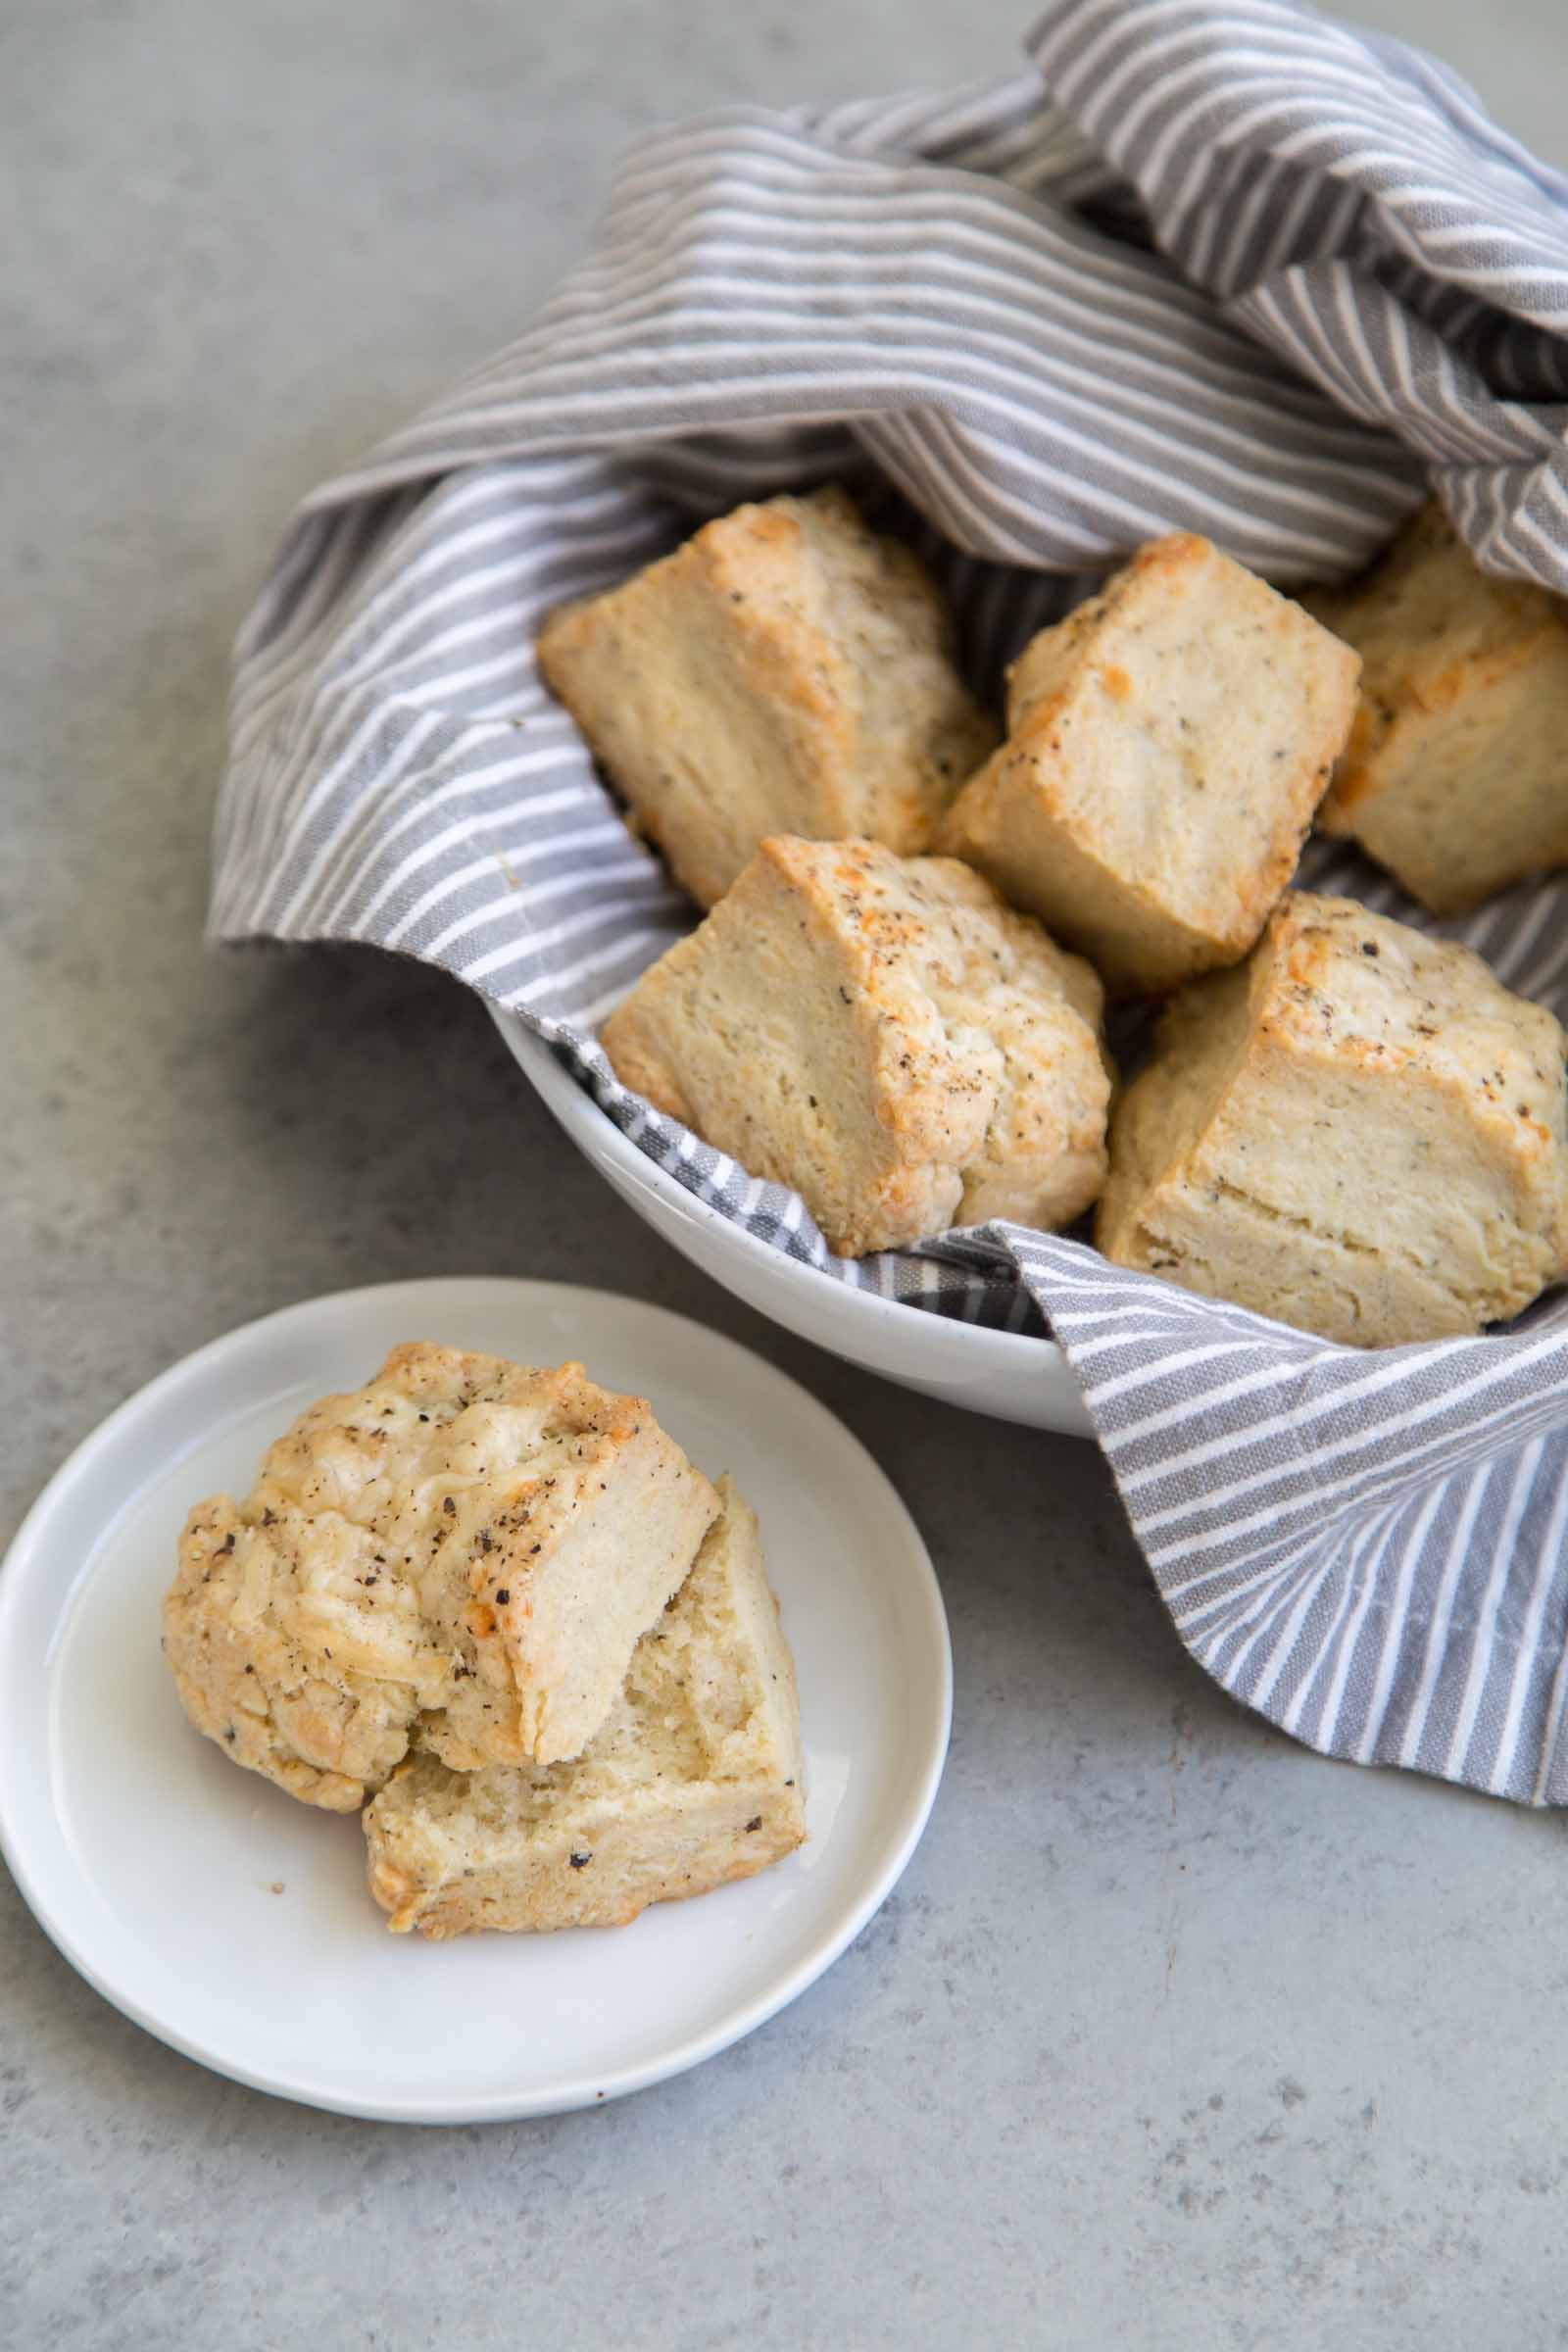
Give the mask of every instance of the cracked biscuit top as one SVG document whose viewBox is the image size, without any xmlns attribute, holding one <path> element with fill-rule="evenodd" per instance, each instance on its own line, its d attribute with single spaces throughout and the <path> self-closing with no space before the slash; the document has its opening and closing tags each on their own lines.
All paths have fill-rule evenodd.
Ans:
<svg viewBox="0 0 1568 2352">
<path fill-rule="evenodd" d="M 1102 991 L 1090 965 L 1058 949 L 1035 921 L 1012 912 L 984 878 L 951 858 L 904 859 L 868 841 L 820 843 L 785 837 L 766 840 L 732 890 L 701 926 L 655 962 L 606 1025 L 602 1042 L 620 1079 L 752 1172 L 799 1191 L 835 1250 L 853 1256 L 1002 1216 L 1046 1229 L 1069 1223 L 1093 1200 L 1102 1180 L 1110 1075 L 1101 1037 Z"/>
<path fill-rule="evenodd" d="M 187 1714 L 233 1757 L 311 1804 L 351 1811 L 387 1779 L 415 1736 L 456 1768 L 555 1761 L 579 1752 L 612 1710 L 635 1644 L 680 1585 L 718 1507 L 714 1490 L 660 1427 L 646 1401 L 599 1389 L 576 1363 L 540 1371 L 425 1343 L 396 1348 L 368 1387 L 315 1403 L 269 1451 L 253 1494 L 241 1504 L 221 1495 L 195 1506 L 180 1542 L 178 1573 L 165 1604 L 165 1647 Z"/>
<path fill-rule="evenodd" d="M 1248 964 L 1191 985 L 1167 1007 L 1152 1059 L 1127 1090 L 1111 1125 L 1111 1168 L 1099 1212 L 1097 1241 L 1107 1256 L 1332 1339 L 1376 1347 L 1471 1332 L 1518 1313 L 1568 1268 L 1568 1155 L 1564 1032 L 1548 1010 L 1512 995 L 1470 950 L 1422 935 L 1349 901 L 1294 892 L 1281 904 Z"/>
</svg>

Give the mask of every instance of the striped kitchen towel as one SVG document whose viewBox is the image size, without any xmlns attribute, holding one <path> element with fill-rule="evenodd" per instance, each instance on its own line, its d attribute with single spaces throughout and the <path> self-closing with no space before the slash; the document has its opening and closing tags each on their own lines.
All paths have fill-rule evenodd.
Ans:
<svg viewBox="0 0 1568 2352">
<path fill-rule="evenodd" d="M 621 825 L 571 724 L 539 686 L 531 642 L 552 605 L 608 586 L 741 498 L 838 478 L 918 541 L 952 600 L 977 686 L 1141 539 L 1177 526 L 1202 531 L 1283 585 L 1352 570 L 1434 486 L 1486 564 L 1568 591 L 1568 185 L 1495 130 L 1461 84 L 1419 54 L 1273 0 L 1055 0 L 1031 37 L 1032 69 L 1000 85 L 784 114 L 735 109 L 646 140 L 622 169 L 593 252 L 520 338 L 303 508 L 242 634 L 214 852 L 212 936 L 368 941 L 432 961 L 522 1017 L 643 1150 L 724 1213 L 795 1257 L 925 1309 L 1054 1334 L 1066 1351 L 1181 1639 L 1230 1691 L 1331 1754 L 1411 1766 L 1525 1801 L 1567 1802 L 1568 1298 L 1550 1298 L 1507 1334 L 1374 1354 L 1328 1345 L 1116 1268 L 1077 1242 L 1000 1227 L 853 1265 L 831 1257 L 799 1198 L 759 1182 L 618 1086 L 593 1039 L 607 1007 L 692 918 L 656 860 Z M 1446 930 L 1479 946 L 1505 979 L 1568 1016 L 1568 889 L 1520 889 Z M 1316 848 L 1306 878 L 1427 921 L 1348 852 Z"/>
</svg>

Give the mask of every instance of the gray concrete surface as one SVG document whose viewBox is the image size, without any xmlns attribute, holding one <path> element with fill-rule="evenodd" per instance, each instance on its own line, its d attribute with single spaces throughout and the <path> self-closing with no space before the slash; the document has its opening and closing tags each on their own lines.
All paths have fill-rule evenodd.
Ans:
<svg viewBox="0 0 1568 2352">
<path fill-rule="evenodd" d="M 0 266 L 0 775 L 6 976 L 4 1501 L 8 1526 L 72 1443 L 163 1364 L 238 1321 L 319 1290 L 443 1269 L 582 1276 L 702 1316 L 786 1365 L 842 1413 L 889 1468 L 930 1539 L 952 1611 L 958 1690 L 952 1764 L 929 1833 L 897 1895 L 845 1960 L 800 2004 L 719 2062 L 619 2107 L 539 2126 L 418 2132 L 321 2118 L 216 2081 L 141 2034 L 80 1984 L 0 1883 L 0 2341 L 17 2352 L 513 2345 L 1229 2347 L 1536 2347 L 1568 2343 L 1562 2011 L 1568 1969 L 1564 1825 L 1295 1750 L 1209 1688 L 1167 1630 L 1093 1452 L 917 1402 L 770 1332 L 658 1245 L 560 1145 L 474 1004 L 420 971 L 368 957 L 202 956 L 204 842 L 222 733 L 226 645 L 290 500 L 513 328 L 578 243 L 613 151 L 642 124 L 713 101 L 866 89 L 1006 68 L 1024 10 L 996 0 L 486 7 L 481 0 L 13 0 L 0 15 L 0 188 L 14 234 Z M 1384 0 L 1377 18 L 1448 51 L 1512 124 L 1564 162 L 1559 0 Z"/>
</svg>

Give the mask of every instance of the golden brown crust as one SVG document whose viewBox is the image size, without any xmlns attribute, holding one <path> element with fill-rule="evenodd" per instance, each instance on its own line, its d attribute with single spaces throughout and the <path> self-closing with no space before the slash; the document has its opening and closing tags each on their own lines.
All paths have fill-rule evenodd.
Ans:
<svg viewBox="0 0 1568 2352">
<path fill-rule="evenodd" d="M 960 793 L 943 825 L 941 846 L 968 859 L 1094 962 L 1114 992 L 1156 992 L 1245 956 L 1286 885 L 1351 721 L 1357 659 L 1302 611 L 1193 534 L 1175 534 L 1141 549 L 1097 596 L 1034 640 L 1009 674 L 1009 737 Z"/>
<path fill-rule="evenodd" d="M 566 1756 L 585 1743 L 611 1707 L 634 1643 L 678 1585 L 718 1506 L 713 1491 L 661 1429 L 645 1400 L 601 1390 L 575 1363 L 545 1372 L 421 1343 L 397 1348 L 365 1390 L 319 1399 L 269 1450 L 253 1494 L 239 1507 L 221 1496 L 192 1512 L 166 1610 L 166 1646 L 187 1713 L 234 1756 L 307 1801 L 350 1810 L 394 1768 L 420 1719 L 425 1740 L 460 1763 Z"/>
<path fill-rule="evenodd" d="M 287 1622 L 246 1607 L 247 1588 L 255 1586 L 252 1528 L 229 1496 L 217 1496 L 192 1508 L 180 1540 L 177 1574 L 164 1606 L 164 1647 L 184 1710 L 195 1727 L 222 1747 L 233 1762 L 262 1774 L 301 1801 L 333 1811 L 356 1811 L 369 1789 L 379 1787 L 405 1751 L 418 1702 L 412 1689 L 383 1685 L 340 1666 L 295 1635 Z"/>
<path fill-rule="evenodd" d="M 805 1839 L 804 1765 L 793 1665 L 764 1571 L 756 1518 L 727 1481 L 721 1482 L 723 1508 L 680 1592 L 637 1646 L 615 1711 L 581 1757 L 550 1767 L 455 1773 L 426 1753 L 415 1753 L 365 1814 L 369 1886 L 394 1931 L 442 1938 L 485 1929 L 518 1932 L 624 1925 L 651 1903 L 688 1898 L 769 1866 Z"/>
<path fill-rule="evenodd" d="M 864 834 L 907 853 L 920 849 L 957 784 L 995 740 L 995 730 L 965 691 L 954 665 L 950 627 L 936 592 L 909 551 L 870 532 L 841 491 L 743 507 L 706 525 L 681 547 L 614 591 L 553 613 L 537 643 L 541 674 L 572 714 L 628 807 L 632 823 L 660 846 L 675 876 L 704 907 L 716 903 L 765 834 L 788 831 L 818 838 Z"/>
<path fill-rule="evenodd" d="M 1485 574 L 1436 503 L 1415 517 L 1367 575 L 1347 589 L 1317 592 L 1310 601 L 1321 619 L 1361 653 L 1364 666 L 1360 709 L 1320 818 L 1326 831 L 1353 837 L 1433 912 L 1459 912 L 1530 873 L 1568 862 L 1568 607 L 1534 584 Z"/>
<path fill-rule="evenodd" d="M 984 879 L 955 859 L 900 859 L 877 844 L 769 838 L 719 908 L 645 974 L 603 1030 L 605 1048 L 620 1079 L 758 1175 L 799 1190 L 834 1250 L 854 1256 L 999 1215 L 1046 1227 L 1069 1222 L 1091 1201 L 1103 1176 L 1103 1132 L 1111 1079 L 1101 1040 L 1102 990 L 1090 967 L 1056 948 L 1035 922 L 1011 912 Z"/>
<path fill-rule="evenodd" d="M 1152 1061 L 1127 1090 L 1111 1126 L 1111 1171 L 1099 1211 L 1097 1241 L 1106 1256 L 1336 1340 L 1381 1347 L 1472 1332 L 1517 1313 L 1568 1267 L 1568 1161 L 1563 1033 L 1548 1011 L 1511 996 L 1470 951 L 1409 930 L 1353 902 L 1291 893 L 1247 965 L 1194 984 L 1170 1003 Z"/>
</svg>

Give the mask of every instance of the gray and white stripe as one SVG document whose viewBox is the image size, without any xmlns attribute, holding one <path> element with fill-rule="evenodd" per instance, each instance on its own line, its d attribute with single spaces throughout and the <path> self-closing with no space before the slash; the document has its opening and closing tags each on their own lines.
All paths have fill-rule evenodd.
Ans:
<svg viewBox="0 0 1568 2352">
<path fill-rule="evenodd" d="M 689 1188 L 795 1258 L 924 1309 L 1057 1336 L 1070 1358 L 1177 1630 L 1208 1671 L 1298 1738 L 1337 1754 L 1413 1766 L 1527 1801 L 1566 1802 L 1568 1299 L 1548 1300 L 1512 1333 L 1369 1357 L 1110 1268 L 1080 1242 L 998 1227 L 855 1264 L 833 1259 L 799 1198 L 761 1183 L 620 1088 L 593 1038 L 606 1009 L 692 918 L 656 860 L 625 832 L 571 725 L 541 688 L 530 648 L 550 608 L 617 580 L 742 497 L 839 478 L 923 550 L 951 597 L 976 687 L 1144 536 L 1176 526 L 1202 530 L 1282 584 L 1353 569 L 1433 485 L 1485 564 L 1568 591 L 1568 185 L 1501 136 L 1448 74 L 1411 51 L 1271 0 L 1054 0 L 1029 41 L 1035 69 L 1004 82 L 781 114 L 735 108 L 643 141 L 621 171 L 595 249 L 520 337 L 303 508 L 241 636 L 214 853 L 212 936 L 364 940 L 433 961 L 528 1020 L 630 1137 Z M 1454 925 L 1512 984 L 1568 1013 L 1568 892 L 1521 889 Z M 1411 918 L 1396 888 L 1339 845 L 1312 849 L 1307 876 Z"/>
</svg>

